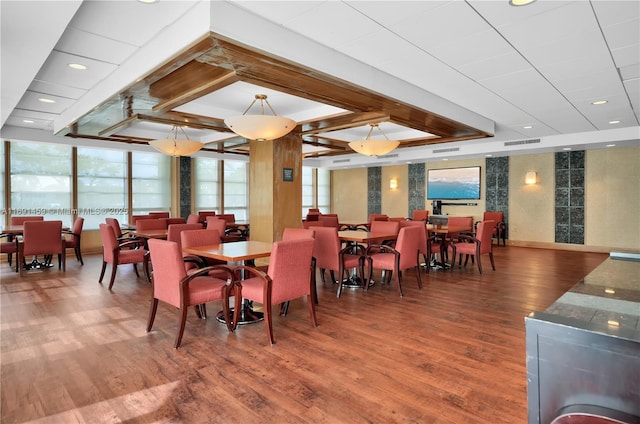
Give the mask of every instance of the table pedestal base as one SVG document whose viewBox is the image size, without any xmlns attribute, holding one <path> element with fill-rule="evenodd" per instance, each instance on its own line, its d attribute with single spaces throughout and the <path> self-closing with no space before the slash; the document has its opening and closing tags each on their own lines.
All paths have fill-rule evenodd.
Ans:
<svg viewBox="0 0 640 424">
<path fill-rule="evenodd" d="M 242 307 L 241 310 L 237 325 L 251 324 L 264 320 L 264 312 L 253 311 L 250 307 Z M 223 311 L 219 311 L 216 315 L 217 320 L 222 323 L 226 323 L 226 318 Z M 230 314 L 232 318 L 234 312 L 234 308 L 230 308 Z"/>
</svg>

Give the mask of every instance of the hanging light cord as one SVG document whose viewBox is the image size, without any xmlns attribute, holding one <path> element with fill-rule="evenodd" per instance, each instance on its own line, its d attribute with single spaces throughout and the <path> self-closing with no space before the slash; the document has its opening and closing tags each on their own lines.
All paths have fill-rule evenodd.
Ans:
<svg viewBox="0 0 640 424">
<path fill-rule="evenodd" d="M 246 114 L 256 102 L 258 100 L 260 100 L 260 106 L 261 114 L 264 115 L 264 104 L 266 103 L 269 109 L 270 109 L 274 116 L 278 116 L 277 114 L 270 104 L 267 99 L 267 96 L 263 94 L 256 94 L 254 99 L 252 102 L 243 113 L 243 115 L 247 115 Z"/>
</svg>

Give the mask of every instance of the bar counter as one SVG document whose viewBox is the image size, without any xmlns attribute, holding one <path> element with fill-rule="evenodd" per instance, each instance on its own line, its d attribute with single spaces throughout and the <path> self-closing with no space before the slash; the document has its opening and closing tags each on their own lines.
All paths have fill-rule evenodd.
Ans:
<svg viewBox="0 0 640 424">
<path fill-rule="evenodd" d="M 561 422 L 558 417 L 583 414 L 613 418 L 625 423 L 640 423 L 640 254 L 612 253 L 603 263 L 559 298 L 543 312 L 533 312 L 525 318 L 527 361 L 529 423 L 548 423 Z"/>
</svg>

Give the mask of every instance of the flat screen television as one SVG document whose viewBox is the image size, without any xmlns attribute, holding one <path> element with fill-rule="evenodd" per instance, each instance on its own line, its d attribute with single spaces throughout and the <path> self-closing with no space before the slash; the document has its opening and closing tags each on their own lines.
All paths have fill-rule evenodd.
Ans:
<svg viewBox="0 0 640 424">
<path fill-rule="evenodd" d="M 427 198 L 430 200 L 449 200 L 472 199 L 480 199 L 481 189 L 480 180 L 481 166 L 474 166 L 472 167 L 466 167 L 439 169 L 429 169 L 427 177 Z"/>
</svg>

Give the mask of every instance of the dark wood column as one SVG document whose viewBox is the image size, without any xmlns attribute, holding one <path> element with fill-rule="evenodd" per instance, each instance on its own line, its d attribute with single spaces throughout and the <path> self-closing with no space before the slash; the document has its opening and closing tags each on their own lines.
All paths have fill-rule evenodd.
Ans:
<svg viewBox="0 0 640 424">
<path fill-rule="evenodd" d="M 250 194 L 250 208 L 251 240 L 270 242 L 280 240 L 285 227 L 301 227 L 302 189 L 302 145 L 300 133 L 293 133 L 279 139 L 270 141 L 250 141 L 250 178 L 249 182 Z"/>
</svg>

